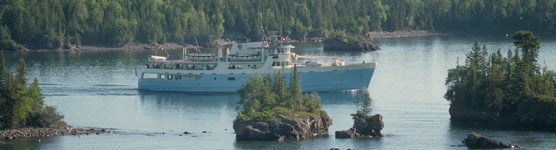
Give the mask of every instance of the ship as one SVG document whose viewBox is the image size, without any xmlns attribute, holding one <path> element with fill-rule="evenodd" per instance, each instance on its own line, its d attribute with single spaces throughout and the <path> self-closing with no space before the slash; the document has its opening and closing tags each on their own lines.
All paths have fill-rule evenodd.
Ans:
<svg viewBox="0 0 556 150">
<path fill-rule="evenodd" d="M 368 87 L 378 62 L 368 62 L 362 61 L 358 63 L 346 64 L 343 60 L 333 58 L 328 64 L 319 61 L 323 57 L 299 56 L 291 50 L 296 47 L 292 45 L 279 45 L 278 42 L 273 41 L 271 42 L 257 42 L 235 43 L 229 48 L 219 50 L 217 54 L 188 53 L 185 49 L 183 56 L 178 59 L 171 60 L 164 56 L 157 56 L 151 55 L 148 62 L 139 68 L 138 90 L 155 91 L 189 92 L 196 93 L 236 93 L 242 86 L 246 82 L 254 75 L 262 75 L 260 76 L 274 75 L 278 73 L 282 74 L 286 82 L 288 82 L 295 66 L 300 78 L 300 86 L 304 92 L 322 92 L 352 90 L 360 89 Z"/>
</svg>

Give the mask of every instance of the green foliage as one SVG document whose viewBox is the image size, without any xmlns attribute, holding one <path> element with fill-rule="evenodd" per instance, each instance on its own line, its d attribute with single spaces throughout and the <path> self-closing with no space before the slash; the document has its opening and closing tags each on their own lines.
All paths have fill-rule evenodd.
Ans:
<svg viewBox="0 0 556 150">
<path fill-rule="evenodd" d="M 9 28 L 6 26 L 1 26 L 0 29 L 0 50 L 13 50 L 15 46 L 15 42 L 11 39 L 11 34 L 10 36 Z"/>
<path fill-rule="evenodd" d="M 243 84 L 242 88 L 238 92 L 240 95 L 240 104 L 242 104 L 241 110 L 238 113 L 237 120 L 245 121 L 249 120 L 266 121 L 282 117 L 287 117 L 291 119 L 309 117 L 327 117 L 327 113 L 322 109 L 319 96 L 315 93 L 303 95 L 299 83 L 299 76 L 295 66 L 291 77 L 290 86 L 286 87 L 284 77 L 279 71 L 272 77 L 268 76 L 266 77 L 262 77 L 258 75 L 253 75 L 249 81 Z"/>
<path fill-rule="evenodd" d="M 17 71 L 17 75 L 14 77 L 12 72 L 8 70 L 4 62 L 3 55 L 0 58 L 0 129 L 9 128 L 14 128 L 30 126 L 37 127 L 48 127 L 57 125 L 63 117 L 57 113 L 55 107 L 45 107 L 41 94 L 41 90 L 36 79 L 35 79 L 31 85 L 27 86 L 25 60 L 20 59 Z"/>
<path fill-rule="evenodd" d="M 40 109 L 36 112 L 32 112 L 29 117 L 26 124 L 29 126 L 36 127 L 55 127 L 59 125 L 64 116 L 59 114 L 56 110 L 56 108 L 52 106 L 47 106 L 42 109 Z"/>
<path fill-rule="evenodd" d="M 356 104 L 359 108 L 356 112 L 355 114 L 351 114 L 351 115 L 353 118 L 354 119 L 360 118 L 364 119 L 365 118 L 371 117 L 373 116 L 369 116 L 371 111 L 371 108 L 370 108 L 372 100 L 369 94 L 366 90 L 361 89 L 358 93 L 356 98 L 355 101 Z"/>
<path fill-rule="evenodd" d="M 451 102 L 452 107 L 475 110 L 485 110 L 500 115 L 517 112 L 522 113 L 532 111 L 529 106 L 530 100 L 540 99 L 546 101 L 553 99 L 556 96 L 554 92 L 555 86 L 556 72 L 546 69 L 540 70 L 537 63 L 538 51 L 540 44 L 539 40 L 533 33 L 526 31 L 519 31 L 513 37 L 516 48 L 515 54 L 510 50 L 505 58 L 499 50 L 493 54 L 488 54 L 484 45 L 482 51 L 477 41 L 470 52 L 467 56 L 465 65 L 448 70 L 448 76 L 445 83 L 448 88 L 444 98 Z"/>
<path fill-rule="evenodd" d="M 77 44 L 117 46 L 129 43 L 162 43 L 166 42 L 185 43 L 193 43 L 196 37 L 202 44 L 222 37 L 226 34 L 235 34 L 255 40 L 259 40 L 266 30 L 279 31 L 281 35 L 303 41 L 312 33 L 344 32 L 353 35 L 359 35 L 371 31 L 438 30 L 443 31 L 448 30 L 465 31 L 470 30 L 507 32 L 521 29 L 555 31 L 556 15 L 552 15 L 556 7 L 556 1 L 506 0 L 385 0 L 306 0 L 302 1 L 290 0 L 270 1 L 250 0 L 211 0 L 207 1 L 179 0 L 166 1 L 160 0 L 72 0 L 11 0 L 2 2 L 0 6 L 0 33 L 3 43 L 2 48 L 12 45 L 7 35 L 11 33 L 11 39 L 17 43 L 42 48 L 56 48 L 63 44 Z"/>
</svg>

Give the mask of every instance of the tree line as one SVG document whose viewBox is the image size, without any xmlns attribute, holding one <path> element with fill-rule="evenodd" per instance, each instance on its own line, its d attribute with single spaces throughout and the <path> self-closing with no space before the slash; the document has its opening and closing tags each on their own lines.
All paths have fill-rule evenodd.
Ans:
<svg viewBox="0 0 556 150">
<path fill-rule="evenodd" d="M 451 102 L 451 107 L 467 110 L 483 111 L 496 116 L 504 116 L 513 114 L 522 115 L 533 112 L 540 114 L 556 114 L 554 111 L 556 107 L 556 72 L 549 70 L 545 67 L 542 70 L 537 61 L 540 47 L 540 41 L 532 32 L 526 31 L 520 31 L 511 37 L 514 39 L 515 50 L 508 50 L 505 56 L 500 50 L 491 54 L 488 53 L 485 46 L 481 47 L 478 42 L 475 43 L 471 52 L 467 54 L 465 64 L 449 70 L 446 82 L 448 89 L 445 95 L 446 99 Z M 534 106 L 535 103 L 541 103 L 542 107 Z"/>
<path fill-rule="evenodd" d="M 266 31 L 280 31 L 280 34 L 298 40 L 303 40 L 308 37 L 322 36 L 330 33 L 339 32 L 361 35 L 370 31 L 393 31 L 416 30 L 445 31 L 513 31 L 521 29 L 554 31 L 556 27 L 556 1 L 542 0 L 367 0 L 209 0 L 174 0 L 170 1 L 158 0 L 0 0 L 0 49 L 14 49 L 15 42 L 29 47 L 44 48 L 57 48 L 65 44 L 119 46 L 130 43 L 144 43 L 153 44 L 171 42 L 182 44 L 192 43 L 196 40 L 202 43 L 209 43 L 213 40 L 223 38 L 259 40 Z"/>
<path fill-rule="evenodd" d="M 0 130 L 3 129 L 25 127 L 50 127 L 58 125 L 63 117 L 62 115 L 58 114 L 55 107 L 44 105 L 43 98 L 41 94 L 41 90 L 36 79 L 29 85 L 27 86 L 25 61 L 22 59 L 19 60 L 19 65 L 16 72 L 13 72 L 6 66 L 2 52 L 0 55 Z"/>
</svg>

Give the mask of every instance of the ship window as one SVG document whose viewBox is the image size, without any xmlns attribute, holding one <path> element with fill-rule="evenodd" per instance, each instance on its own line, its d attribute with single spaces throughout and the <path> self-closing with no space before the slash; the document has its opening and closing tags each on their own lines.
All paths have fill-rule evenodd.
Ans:
<svg viewBox="0 0 556 150">
<path fill-rule="evenodd" d="M 156 79 L 157 78 L 157 74 L 151 73 L 144 73 L 142 76 L 143 79 Z"/>
<path fill-rule="evenodd" d="M 235 81 L 235 77 L 228 77 L 228 81 Z"/>
<path fill-rule="evenodd" d="M 202 77 L 199 75 L 182 75 L 180 79 L 181 80 L 198 80 Z"/>
</svg>

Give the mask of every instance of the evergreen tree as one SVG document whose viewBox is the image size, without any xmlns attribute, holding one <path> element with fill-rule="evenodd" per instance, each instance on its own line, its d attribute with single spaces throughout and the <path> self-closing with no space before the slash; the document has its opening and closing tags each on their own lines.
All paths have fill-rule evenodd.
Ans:
<svg viewBox="0 0 556 150">
<path fill-rule="evenodd" d="M 25 93 L 27 85 L 26 74 L 26 68 L 25 61 L 21 58 L 20 57 L 19 62 L 15 83 L 15 94 L 12 99 L 14 104 L 12 109 L 13 113 L 13 117 L 11 123 L 13 127 L 24 126 L 25 120 L 27 119 L 28 115 L 31 110 L 30 104 L 30 100 Z"/>
<path fill-rule="evenodd" d="M 6 126 L 8 125 L 6 121 L 8 116 L 7 115 L 8 111 L 7 110 L 8 106 L 7 99 L 8 101 L 7 82 L 7 71 L 4 59 L 4 56 L 2 51 L 0 51 L 0 109 L 0 129 L 2 129 Z"/>
<path fill-rule="evenodd" d="M 520 80 L 521 78 L 521 88 L 523 88 L 526 95 L 536 95 L 535 90 L 534 92 L 533 87 L 537 86 L 535 84 L 536 76 L 539 72 L 539 68 L 537 63 L 538 51 L 540 47 L 540 43 L 538 39 L 532 32 L 526 31 L 519 31 L 511 38 L 515 40 L 514 43 L 517 49 L 520 49 L 522 53 L 522 61 L 520 65 L 521 74 Z"/>
<path fill-rule="evenodd" d="M 355 118 L 365 118 L 369 117 L 371 110 L 371 108 L 370 108 L 372 100 L 369 94 L 366 90 L 367 89 L 361 89 L 357 95 L 356 99 L 355 100 L 356 105 L 359 107 L 355 114 L 351 114 L 355 120 Z"/>
<path fill-rule="evenodd" d="M 299 74 L 297 71 L 297 66 L 294 65 L 291 75 L 290 81 L 289 92 L 291 97 L 289 98 L 292 103 L 291 103 L 293 106 L 293 110 L 299 110 L 302 104 L 301 103 L 302 90 L 301 88 Z"/>
<path fill-rule="evenodd" d="M 3 53 L 0 57 L 0 129 L 11 128 L 26 127 L 30 126 L 35 127 L 48 127 L 57 125 L 63 117 L 57 113 L 55 107 L 44 106 L 43 98 L 41 95 L 41 90 L 38 84 L 38 80 L 35 79 L 31 85 L 27 86 L 25 61 L 22 59 L 19 60 L 19 64 L 15 78 L 14 77 L 12 72 L 8 70 L 4 62 Z"/>
<path fill-rule="evenodd" d="M 273 83 L 272 93 L 275 93 L 276 97 L 276 101 L 281 102 L 283 102 L 287 100 L 289 96 L 289 93 L 287 93 L 287 88 L 284 80 L 284 76 L 282 75 L 281 71 L 277 71 L 279 72 L 275 73 Z"/>
<path fill-rule="evenodd" d="M 6 26 L 0 26 L 0 50 L 13 50 L 15 46 L 15 42 L 11 39 L 11 36 L 9 32 L 9 28 Z"/>
</svg>

